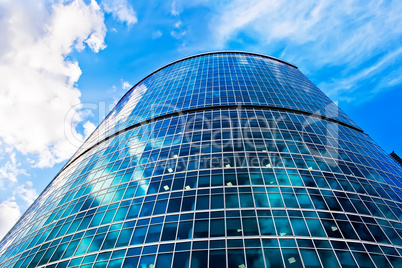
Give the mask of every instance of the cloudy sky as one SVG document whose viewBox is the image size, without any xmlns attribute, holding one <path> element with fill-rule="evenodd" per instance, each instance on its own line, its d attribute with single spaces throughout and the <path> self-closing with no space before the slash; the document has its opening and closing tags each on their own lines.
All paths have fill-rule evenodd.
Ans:
<svg viewBox="0 0 402 268">
<path fill-rule="evenodd" d="M 174 60 L 196 53 L 218 50 L 243 50 L 271 55 L 295 64 L 311 80 L 334 100 L 361 127 L 389 153 L 393 150 L 402 155 L 402 120 L 400 114 L 402 96 L 402 1 L 358 0 L 339 1 L 259 0 L 192 0 L 137 1 L 126 0 L 0 0 L 0 172 L 0 238 L 5 234 L 72 155 L 119 98 L 133 85 L 154 70 Z"/>
</svg>

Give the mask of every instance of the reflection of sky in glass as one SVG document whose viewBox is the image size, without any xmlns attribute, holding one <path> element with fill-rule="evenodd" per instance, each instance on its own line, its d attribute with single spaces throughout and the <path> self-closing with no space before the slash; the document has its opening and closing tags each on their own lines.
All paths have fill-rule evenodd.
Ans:
<svg viewBox="0 0 402 268">
<path fill-rule="evenodd" d="M 63 170 L 0 246 L 0 267 L 31 267 L 55 264 L 76 267 L 91 265 L 110 267 L 134 266 L 181 267 L 188 265 L 235 267 L 331 266 L 401 266 L 402 231 L 401 216 L 402 199 L 401 182 L 402 169 L 364 134 L 345 125 L 296 112 L 254 107 L 218 107 L 235 102 L 263 105 L 269 95 L 273 105 L 295 109 L 302 107 L 308 111 L 325 110 L 324 104 L 329 101 L 295 69 L 285 64 L 256 56 L 243 56 L 239 60 L 234 55 L 218 54 L 191 59 L 169 66 L 147 79 L 123 100 L 107 120 L 121 124 L 103 130 L 112 134 L 150 116 L 162 115 L 174 111 L 180 104 L 182 109 L 210 107 L 205 109 L 167 116 L 120 132 L 87 151 Z M 297 83 L 315 94 L 300 95 L 303 90 L 296 87 Z M 162 102 L 160 110 L 148 111 L 155 102 Z M 329 107 L 328 115 L 338 116 L 335 108 Z M 237 84 L 229 84 L 232 79 L 243 80 Z M 339 112 L 340 118 L 349 122 L 346 116 Z"/>
<path fill-rule="evenodd" d="M 305 111 L 333 118 L 351 125 L 356 126 L 352 121 L 300 72 L 295 68 L 281 62 L 261 56 L 243 54 L 235 57 L 230 54 L 217 54 L 191 58 L 163 68 L 137 85 L 121 100 L 117 106 L 86 143 L 86 148 L 98 141 L 96 137 L 105 137 L 109 135 L 132 125 L 157 116 L 188 109 L 221 105 L 242 105 L 246 104 L 261 105 L 267 105 Z"/>
<path fill-rule="evenodd" d="M 132 110 L 136 107 L 147 90 L 147 88 L 145 84 L 141 84 L 132 91 L 127 97 L 128 97 L 128 101 L 124 103 L 123 107 L 120 111 L 114 110 L 113 110 L 111 115 L 108 117 L 113 118 L 113 122 L 110 123 L 113 127 L 120 124 L 126 120 L 130 114 Z"/>
</svg>

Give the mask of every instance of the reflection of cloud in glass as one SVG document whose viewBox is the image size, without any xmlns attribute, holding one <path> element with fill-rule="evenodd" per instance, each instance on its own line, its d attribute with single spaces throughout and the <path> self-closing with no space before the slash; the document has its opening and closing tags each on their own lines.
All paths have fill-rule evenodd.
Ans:
<svg viewBox="0 0 402 268">
<path fill-rule="evenodd" d="M 126 121 L 126 120 L 142 98 L 143 96 L 146 92 L 148 88 L 145 84 L 141 84 L 132 91 L 128 98 L 122 106 L 123 107 L 119 110 L 120 109 L 115 109 L 111 115 L 109 117 L 109 121 L 113 121 L 107 123 L 113 126 L 114 124 L 118 125 Z"/>
</svg>

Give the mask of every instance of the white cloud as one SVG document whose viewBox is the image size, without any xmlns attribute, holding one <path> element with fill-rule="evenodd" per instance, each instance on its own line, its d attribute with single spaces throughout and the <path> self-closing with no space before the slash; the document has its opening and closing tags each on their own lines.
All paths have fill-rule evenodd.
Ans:
<svg viewBox="0 0 402 268">
<path fill-rule="evenodd" d="M 76 148 L 67 141 L 64 132 L 65 115 L 74 106 L 77 113 L 80 102 L 80 91 L 74 86 L 82 73 L 77 62 L 66 59 L 73 47 L 82 50 L 87 46 L 95 52 L 105 48 L 104 39 L 106 32 L 103 14 L 96 2 L 92 0 L 88 5 L 81 0 L 55 2 L 50 7 L 45 0 L 35 2 L 19 0 L 2 2 L 1 7 L 3 11 L 0 17 L 0 32 L 2 32 L 2 41 L 0 45 L 0 72 L 3 76 L 0 80 L 0 125 L 5 126 L 0 133 L 0 137 L 5 143 L 23 153 L 38 155 L 38 160 L 34 163 L 39 167 L 51 166 L 70 157 Z M 76 121 L 70 121 L 68 125 L 74 133 L 76 124 L 84 118 L 76 116 Z"/>
<path fill-rule="evenodd" d="M 170 13 L 174 16 L 179 16 L 183 9 L 187 8 L 204 4 L 208 4 L 210 1 L 211 0 L 194 0 L 190 1 L 186 0 L 174 0 L 171 2 L 170 9 Z"/>
<path fill-rule="evenodd" d="M 7 201 L 7 200 L 0 203 L 0 239 L 10 230 L 17 221 L 20 218 L 21 214 L 20 210 L 16 202 L 12 201 Z"/>
<path fill-rule="evenodd" d="M 97 3 L 93 0 L 87 5 L 81 0 L 76 0 L 67 5 L 55 4 L 52 11 L 50 25 L 47 25 L 50 34 L 47 40 L 44 40 L 57 52 L 66 55 L 71 51 L 71 44 L 75 44 L 76 48 L 80 49 L 84 49 L 84 43 L 90 47 L 95 52 L 105 48 L 104 39 L 106 32 L 106 28 L 103 22 L 103 15 Z"/>
<path fill-rule="evenodd" d="M 182 25 L 182 21 L 180 20 L 177 22 L 176 22 L 174 26 L 176 27 L 174 28 L 180 28 Z"/>
<path fill-rule="evenodd" d="M 152 34 L 152 39 L 157 39 L 161 37 L 162 37 L 163 34 L 162 33 L 160 30 L 156 30 L 158 31 L 154 31 Z"/>
<path fill-rule="evenodd" d="M 122 84 L 122 88 L 123 90 L 127 90 L 131 88 L 132 88 L 132 86 L 129 82 L 122 80 L 121 79 Z"/>
<path fill-rule="evenodd" d="M 316 1 L 304 1 L 292 0 L 288 1 L 268 0 L 254 0 L 246 1 L 236 0 L 211 4 L 212 14 L 209 27 L 214 40 L 209 42 L 216 49 L 225 48 L 229 42 L 238 41 L 245 35 L 254 39 L 256 44 L 252 47 L 267 53 L 281 51 L 278 56 L 303 67 L 304 73 L 314 72 L 324 67 L 337 66 L 347 66 L 347 70 L 337 73 L 336 82 L 345 84 L 352 81 L 351 87 L 356 87 L 361 80 L 354 77 L 356 70 L 370 71 L 362 79 L 373 78 L 386 68 L 397 62 L 401 63 L 402 58 L 400 54 L 394 55 L 394 63 L 387 59 L 386 65 L 377 66 L 378 59 L 399 49 L 402 32 L 402 21 L 400 17 L 402 10 L 402 1 L 368 1 L 356 0 L 335 2 L 330 0 Z M 385 73 L 384 81 L 392 81 L 394 85 L 400 81 L 395 74 Z M 328 88 L 323 90 L 334 92 L 330 84 Z"/>
<path fill-rule="evenodd" d="M 20 174 L 27 175 L 28 175 L 24 169 L 20 168 L 21 164 L 17 162 L 15 152 L 11 151 L 7 152 L 2 152 L 2 154 L 6 154 L 8 156 L 6 162 L 0 166 L 0 189 L 4 188 L 5 187 L 7 182 L 13 184 L 14 184 L 18 181 L 17 176 L 22 175 Z"/>
<path fill-rule="evenodd" d="M 180 39 L 186 35 L 187 33 L 186 29 L 183 29 L 183 24 L 181 20 L 178 20 L 174 25 L 175 30 L 172 30 L 170 33 L 170 35 L 176 39 Z"/>
<path fill-rule="evenodd" d="M 352 92 L 356 90 L 355 85 L 361 83 L 377 73 L 383 72 L 386 68 L 393 65 L 395 60 L 402 55 L 402 48 L 400 48 L 395 51 L 391 52 L 372 64 L 365 68 L 351 75 L 346 78 L 340 79 L 333 79 L 332 81 L 325 83 L 321 83 L 319 86 L 323 88 L 329 88 L 326 92 L 329 97 L 338 97 L 346 91 Z M 398 75 L 395 75 L 395 73 L 389 73 L 386 78 L 376 79 L 378 82 L 378 86 L 373 88 L 367 89 L 366 90 L 365 94 L 369 96 L 374 96 L 373 92 L 375 93 L 388 86 L 393 86 L 402 82 L 399 70 L 397 71 Z M 355 96 L 354 98 L 346 97 L 342 97 L 342 100 L 349 102 L 353 101 L 359 98 L 361 96 Z"/>
<path fill-rule="evenodd" d="M 173 0 L 171 4 L 171 13 L 173 16 L 177 16 L 181 13 L 177 10 L 176 4 L 177 5 L 175 0 Z"/>
<path fill-rule="evenodd" d="M 27 205 L 29 205 L 33 203 L 38 196 L 36 189 L 33 188 L 33 184 L 31 181 L 27 181 L 26 184 L 27 185 L 22 185 L 18 186 L 14 192 L 14 196 L 17 196 L 26 202 Z"/>
<path fill-rule="evenodd" d="M 171 33 L 170 33 L 172 37 L 176 38 L 174 39 L 179 39 L 183 37 L 187 34 L 186 30 L 178 31 L 173 31 L 175 30 L 171 31 Z"/>
<path fill-rule="evenodd" d="M 96 128 L 95 124 L 91 123 L 93 122 L 87 121 L 86 121 L 83 126 L 84 130 L 85 140 Z"/>
<path fill-rule="evenodd" d="M 122 22 L 126 22 L 128 26 L 129 25 L 135 24 L 137 22 L 137 18 L 135 12 L 133 8 L 128 2 L 127 0 L 101 0 L 101 3 L 102 7 L 105 11 L 106 12 L 111 13 L 114 17 Z"/>
</svg>

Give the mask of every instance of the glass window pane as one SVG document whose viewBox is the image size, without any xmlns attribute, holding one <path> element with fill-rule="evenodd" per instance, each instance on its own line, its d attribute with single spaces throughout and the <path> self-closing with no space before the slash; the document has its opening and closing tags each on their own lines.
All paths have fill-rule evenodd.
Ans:
<svg viewBox="0 0 402 268">
<path fill-rule="evenodd" d="M 209 267 L 226 267 L 226 254 L 225 250 L 211 250 L 209 254 Z"/>
<path fill-rule="evenodd" d="M 305 221 L 301 218 L 291 218 L 290 221 L 291 222 L 294 233 L 297 236 L 310 236 L 309 231 L 308 233 L 307 227 Z"/>
<path fill-rule="evenodd" d="M 171 267 L 176 268 L 188 268 L 189 266 L 189 262 L 190 252 L 186 251 L 188 252 L 175 252 L 174 257 L 173 266 Z"/>
<path fill-rule="evenodd" d="M 228 266 L 231 267 L 246 267 L 245 259 L 244 256 L 244 252 L 241 248 L 241 250 L 237 250 L 231 249 L 229 250 L 228 251 Z"/>
<path fill-rule="evenodd" d="M 147 256 L 142 256 L 140 260 L 139 267 L 143 268 L 142 267 L 146 268 L 150 267 L 154 267 L 155 257 L 155 255 L 145 255 Z"/>
<path fill-rule="evenodd" d="M 192 251 L 191 266 L 191 268 L 207 268 L 208 266 L 208 251 Z"/>
<path fill-rule="evenodd" d="M 356 252 L 352 251 L 353 254 L 360 268 L 361 267 L 375 267 L 367 253 L 360 252 Z"/>
<path fill-rule="evenodd" d="M 333 251 L 331 250 L 323 250 L 319 249 L 316 251 L 318 251 L 323 267 L 333 268 L 337 268 L 340 267 Z"/>
<path fill-rule="evenodd" d="M 312 249 L 300 249 L 300 251 L 305 267 L 310 267 L 317 268 L 322 267 L 322 266 L 319 260 L 316 252 Z"/>
<path fill-rule="evenodd" d="M 284 267 L 280 250 L 277 248 L 264 248 L 265 262 L 267 267 L 275 268 L 278 267 Z"/>
<path fill-rule="evenodd" d="M 263 256 L 262 251 L 260 248 L 256 249 L 246 249 L 246 253 L 247 265 L 246 267 L 251 268 L 256 268 L 265 267 L 264 260 Z"/>
<path fill-rule="evenodd" d="M 286 267 L 298 267 L 302 268 L 303 266 L 298 252 L 297 249 L 289 248 L 283 248 L 282 250 L 283 256 L 285 263 Z"/>
<path fill-rule="evenodd" d="M 155 268 L 160 268 L 171 267 L 171 266 L 173 255 L 174 254 L 170 253 L 168 254 L 159 254 L 157 257 Z"/>
</svg>

